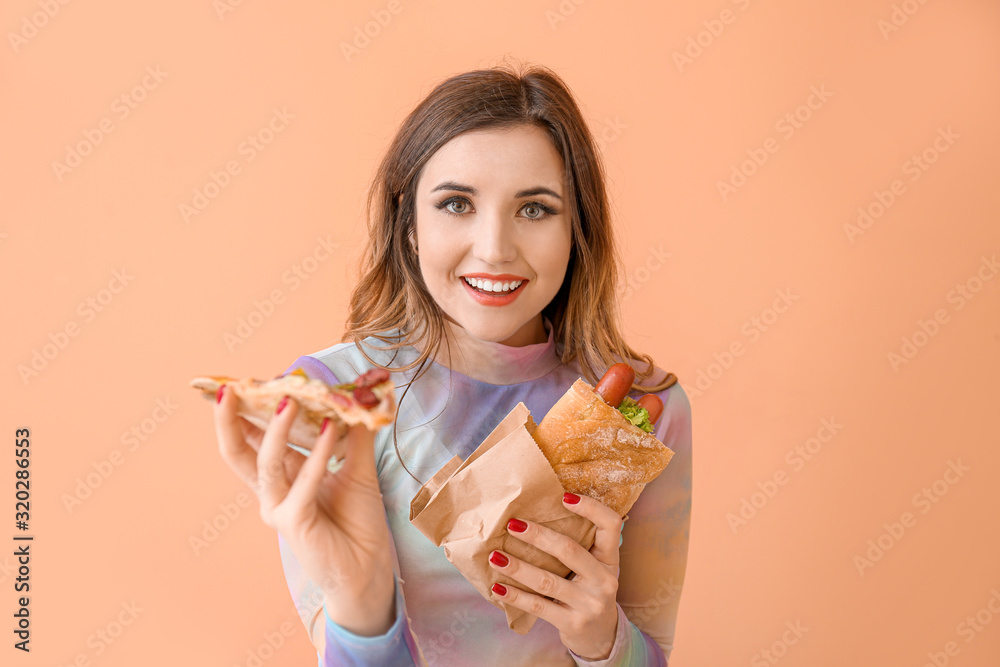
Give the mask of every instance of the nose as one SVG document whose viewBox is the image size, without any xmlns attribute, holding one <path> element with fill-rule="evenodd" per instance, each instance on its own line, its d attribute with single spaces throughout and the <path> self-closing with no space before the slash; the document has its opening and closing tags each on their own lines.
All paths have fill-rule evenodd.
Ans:
<svg viewBox="0 0 1000 667">
<path fill-rule="evenodd" d="M 517 255 L 517 248 L 515 235 L 514 222 L 506 219 L 499 213 L 494 211 L 482 214 L 475 228 L 474 253 L 477 258 L 490 265 L 500 265 L 515 259 Z"/>
</svg>

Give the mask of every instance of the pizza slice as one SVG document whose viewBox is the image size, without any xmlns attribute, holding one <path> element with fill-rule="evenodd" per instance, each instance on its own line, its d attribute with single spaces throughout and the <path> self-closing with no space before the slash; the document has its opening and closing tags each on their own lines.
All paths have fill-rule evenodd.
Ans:
<svg viewBox="0 0 1000 667">
<path fill-rule="evenodd" d="M 264 430 L 283 397 L 288 395 L 299 404 L 299 412 L 290 429 L 288 440 L 299 447 L 311 449 L 320 432 L 324 418 L 329 418 L 339 437 L 345 436 L 349 426 L 360 423 L 373 431 L 393 422 L 396 413 L 395 388 L 388 371 L 378 368 L 362 373 L 354 382 L 330 385 L 317 378 L 311 378 L 300 368 L 284 376 L 265 381 L 254 379 L 238 379 L 222 376 L 197 377 L 190 382 L 191 386 L 202 391 L 205 397 L 214 400 L 218 389 L 223 384 L 239 398 L 237 414 Z"/>
</svg>

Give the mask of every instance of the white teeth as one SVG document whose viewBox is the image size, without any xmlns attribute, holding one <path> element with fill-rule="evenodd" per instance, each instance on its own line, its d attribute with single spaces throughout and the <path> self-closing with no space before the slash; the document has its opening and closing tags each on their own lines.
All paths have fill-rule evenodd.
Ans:
<svg viewBox="0 0 1000 667">
<path fill-rule="evenodd" d="M 466 282 L 473 286 L 485 291 L 489 291 L 497 293 L 510 291 L 516 289 L 524 281 L 502 282 L 494 282 L 487 280 L 469 278 L 465 278 Z"/>
</svg>

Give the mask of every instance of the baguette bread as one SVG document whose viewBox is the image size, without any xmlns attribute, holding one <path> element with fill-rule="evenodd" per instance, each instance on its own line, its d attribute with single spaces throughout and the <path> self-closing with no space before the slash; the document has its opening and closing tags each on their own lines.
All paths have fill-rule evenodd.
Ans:
<svg viewBox="0 0 1000 667">
<path fill-rule="evenodd" d="M 658 476 L 671 460 L 673 452 L 653 436 L 629 422 L 619 410 L 608 405 L 590 384 L 579 378 L 548 412 L 531 434 L 567 491 L 592 497 L 616 510 L 620 516 L 625 516 L 647 484 Z"/>
</svg>

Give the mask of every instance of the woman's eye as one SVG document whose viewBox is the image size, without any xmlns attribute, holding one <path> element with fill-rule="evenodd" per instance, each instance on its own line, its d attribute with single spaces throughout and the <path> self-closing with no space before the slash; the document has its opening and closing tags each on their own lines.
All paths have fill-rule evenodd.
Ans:
<svg viewBox="0 0 1000 667">
<path fill-rule="evenodd" d="M 530 202 L 522 206 L 521 210 L 525 213 L 525 217 L 530 220 L 539 220 L 551 215 L 555 215 L 558 211 L 540 202 Z M 464 198 L 457 197 L 448 199 L 441 203 L 436 205 L 437 208 L 442 210 L 451 215 L 462 215 L 470 212 L 471 204 Z M 455 206 L 461 207 L 456 210 Z"/>
<path fill-rule="evenodd" d="M 539 204 L 530 203 L 525 205 L 524 209 L 529 219 L 537 219 L 543 217 L 545 214 L 545 212 Z M 530 211 L 534 211 L 535 213 L 531 215 Z"/>
<path fill-rule="evenodd" d="M 526 213 L 526 217 L 531 220 L 539 220 L 559 213 L 558 210 L 539 202 L 529 202 L 522 208 Z"/>
</svg>

